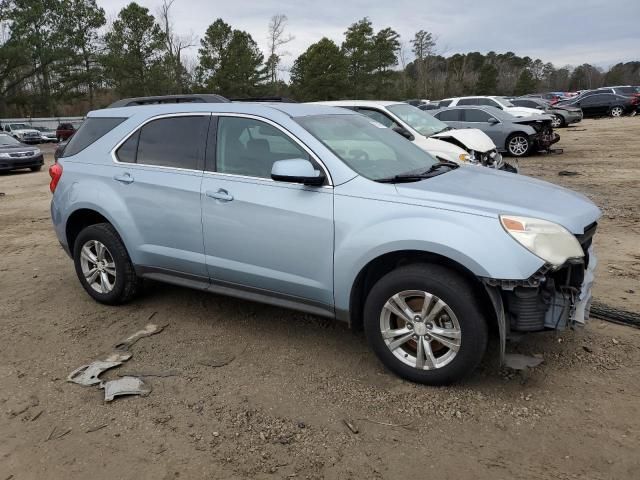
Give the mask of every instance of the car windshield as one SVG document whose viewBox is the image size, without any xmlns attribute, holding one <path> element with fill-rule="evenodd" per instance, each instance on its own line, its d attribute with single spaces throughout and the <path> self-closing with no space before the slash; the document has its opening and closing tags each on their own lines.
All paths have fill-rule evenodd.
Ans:
<svg viewBox="0 0 640 480">
<path fill-rule="evenodd" d="M 16 139 L 9 135 L 4 134 L 0 134 L 0 145 L 5 146 L 9 146 L 20 145 L 20 142 L 16 140 Z"/>
<path fill-rule="evenodd" d="M 360 175 L 372 180 L 378 180 L 404 174 L 422 169 L 426 170 L 438 163 L 436 159 L 394 131 L 364 116 L 358 115 L 319 115 L 296 118 L 297 122 L 327 147 L 346 164 Z"/>
<path fill-rule="evenodd" d="M 503 97 L 497 97 L 494 99 L 503 106 L 506 107 L 514 107 L 515 105 L 513 104 L 507 99 Z"/>
<path fill-rule="evenodd" d="M 31 127 L 25 124 L 21 123 L 16 123 L 18 124 L 10 124 L 10 128 L 14 130 L 19 129 L 31 129 Z"/>
<path fill-rule="evenodd" d="M 446 124 L 418 108 L 408 104 L 393 104 L 386 108 L 419 133 L 428 137 L 445 130 L 449 128 Z"/>
</svg>

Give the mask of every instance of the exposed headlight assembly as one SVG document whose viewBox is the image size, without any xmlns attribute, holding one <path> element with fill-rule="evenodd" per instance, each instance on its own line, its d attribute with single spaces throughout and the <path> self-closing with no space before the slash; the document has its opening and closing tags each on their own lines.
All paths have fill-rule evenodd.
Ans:
<svg viewBox="0 0 640 480">
<path fill-rule="evenodd" d="M 540 219 L 507 215 L 501 215 L 500 220 L 505 231 L 524 247 L 554 267 L 561 267 L 568 259 L 584 257 L 584 253 L 577 239 L 564 227 L 552 222 Z"/>
<path fill-rule="evenodd" d="M 460 162 L 465 163 L 469 162 L 473 159 L 472 158 L 468 153 L 463 153 L 465 154 L 459 154 L 458 158 Z"/>
</svg>

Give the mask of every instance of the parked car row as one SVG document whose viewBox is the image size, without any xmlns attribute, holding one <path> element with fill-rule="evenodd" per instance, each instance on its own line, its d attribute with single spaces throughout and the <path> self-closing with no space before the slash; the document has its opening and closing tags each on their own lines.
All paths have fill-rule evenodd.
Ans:
<svg viewBox="0 0 640 480">
<path fill-rule="evenodd" d="M 0 130 L 8 134 L 20 142 L 27 144 L 33 144 L 65 141 L 72 136 L 77 129 L 77 126 L 69 122 L 61 122 L 55 130 L 46 126 L 32 125 L 24 123 L 4 123 Z"/>
</svg>

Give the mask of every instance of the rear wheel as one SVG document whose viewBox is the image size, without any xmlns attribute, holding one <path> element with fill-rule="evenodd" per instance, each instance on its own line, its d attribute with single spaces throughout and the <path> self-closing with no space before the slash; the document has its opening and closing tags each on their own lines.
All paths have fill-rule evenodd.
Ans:
<svg viewBox="0 0 640 480">
<path fill-rule="evenodd" d="M 526 156 L 529 152 L 531 148 L 531 143 L 528 136 L 522 133 L 514 133 L 507 139 L 506 146 L 507 151 L 513 156 L 517 157 L 521 157 Z"/>
<path fill-rule="evenodd" d="M 415 382 L 433 385 L 448 384 L 459 380 L 473 371 L 480 362 L 485 352 L 487 340 L 487 324 L 481 309 L 477 304 L 476 297 L 468 282 L 454 272 L 438 265 L 426 264 L 417 264 L 399 268 L 391 272 L 378 281 L 371 290 L 365 303 L 364 318 L 365 333 L 372 349 L 387 368 L 401 377 Z"/>
<path fill-rule="evenodd" d="M 624 111 L 624 109 L 620 106 L 615 106 L 611 108 L 610 112 L 610 116 L 613 117 L 620 117 L 623 115 Z"/>
<path fill-rule="evenodd" d="M 108 222 L 89 226 L 82 230 L 74 242 L 74 258 L 76 273 L 82 285 L 89 295 L 97 301 L 104 304 L 115 305 L 127 302 L 136 295 L 142 282 L 136 275 L 134 268 L 123 243 L 115 229 Z"/>
</svg>

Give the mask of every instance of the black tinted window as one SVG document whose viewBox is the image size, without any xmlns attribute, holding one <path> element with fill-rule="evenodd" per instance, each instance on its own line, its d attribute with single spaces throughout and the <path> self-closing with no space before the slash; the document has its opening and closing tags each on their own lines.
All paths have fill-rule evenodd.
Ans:
<svg viewBox="0 0 640 480">
<path fill-rule="evenodd" d="M 452 101 L 453 100 L 443 100 L 438 103 L 438 106 L 442 108 L 442 107 L 446 107 L 450 105 Z"/>
<path fill-rule="evenodd" d="M 125 118 L 113 118 L 93 117 L 85 120 L 77 131 L 69 141 L 62 156 L 66 157 L 74 155 L 85 149 L 125 120 Z"/>
<path fill-rule="evenodd" d="M 511 103 L 517 106 L 533 108 L 536 108 L 540 105 L 534 101 L 530 100 L 518 99 L 513 99 L 515 100 L 511 100 Z"/>
<path fill-rule="evenodd" d="M 307 153 L 296 143 L 280 130 L 264 122 L 247 118 L 219 117 L 216 152 L 217 172 L 255 177 L 270 178 L 273 164 L 276 160 L 291 159 L 306 159 L 312 161 Z"/>
<path fill-rule="evenodd" d="M 465 117 L 465 121 L 470 122 L 480 122 L 485 123 L 489 121 L 492 116 L 482 110 L 478 109 L 465 109 L 464 112 Z"/>
<path fill-rule="evenodd" d="M 119 148 L 116 153 L 119 162 L 136 163 L 137 150 L 140 133 L 138 130 L 137 132 L 126 140 Z"/>
<path fill-rule="evenodd" d="M 203 157 L 210 116 L 180 116 L 155 120 L 143 126 L 140 132 L 137 153 L 137 163 L 141 164 L 190 169 L 203 169 Z"/>
<path fill-rule="evenodd" d="M 460 114 L 461 110 L 457 110 L 454 109 L 450 110 L 445 110 L 436 114 L 435 117 L 442 121 L 459 121 L 460 117 Z"/>
<path fill-rule="evenodd" d="M 460 99 L 457 104 L 458 105 L 464 106 L 465 105 L 476 105 L 478 104 L 477 99 L 471 98 L 467 98 L 463 99 Z"/>
</svg>

